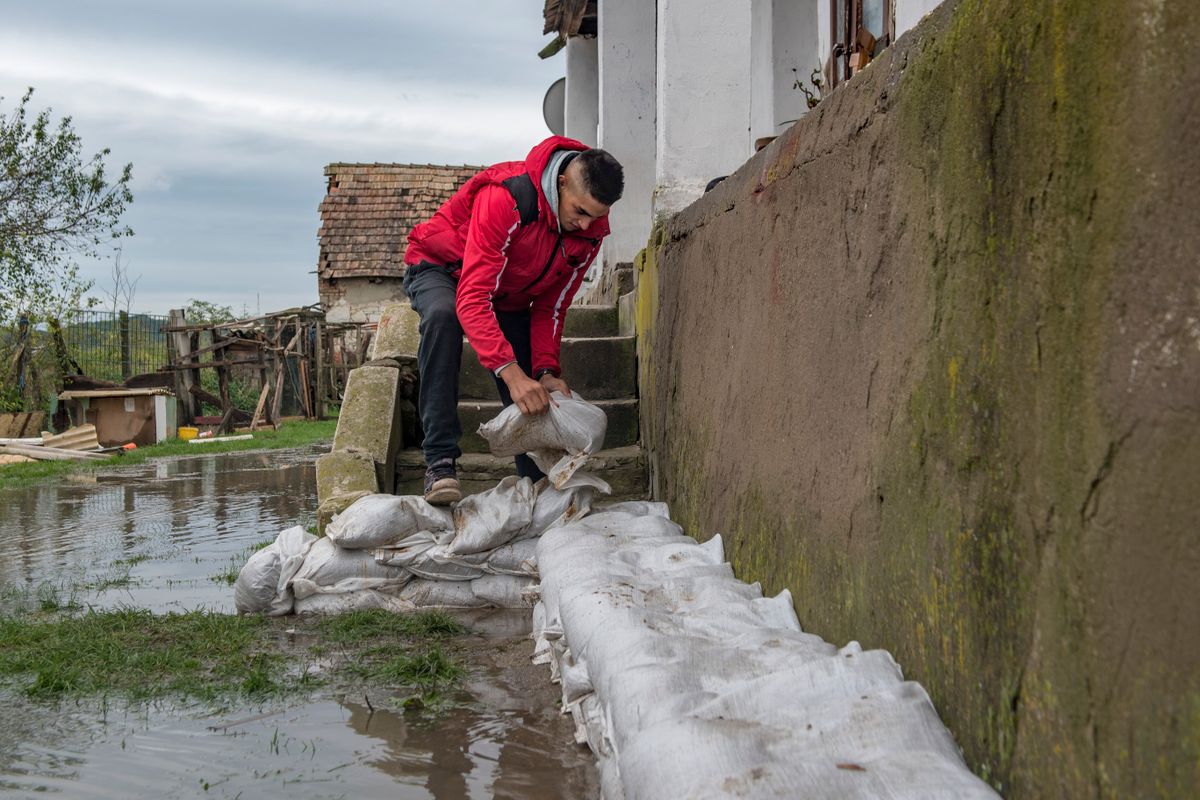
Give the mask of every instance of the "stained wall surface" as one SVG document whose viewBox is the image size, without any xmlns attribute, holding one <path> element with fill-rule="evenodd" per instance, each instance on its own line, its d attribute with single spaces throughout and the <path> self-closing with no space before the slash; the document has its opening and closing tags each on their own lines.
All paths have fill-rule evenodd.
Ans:
<svg viewBox="0 0 1200 800">
<path fill-rule="evenodd" d="M 1200 263 L 1200 63 L 1200 6 L 1186 0 L 1067 0 L 1051 2 L 961 0 L 944 5 L 723 184 L 657 229 L 638 262 L 641 407 L 656 493 L 699 539 L 721 531 L 740 578 L 792 590 L 802 625 L 829 640 L 890 649 L 909 676 L 925 684 L 972 766 L 1010 797 L 1188 797 L 1200 783 Z"/>
</svg>

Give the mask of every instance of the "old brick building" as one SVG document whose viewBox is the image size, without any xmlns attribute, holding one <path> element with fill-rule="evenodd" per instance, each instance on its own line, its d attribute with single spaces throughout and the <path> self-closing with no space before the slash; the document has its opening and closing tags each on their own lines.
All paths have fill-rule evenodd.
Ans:
<svg viewBox="0 0 1200 800">
<path fill-rule="evenodd" d="M 359 164 L 337 163 L 326 166 L 327 194 L 320 207 L 318 282 L 319 296 L 329 322 L 376 322 L 384 305 L 404 297 L 400 282 L 404 271 L 403 256 L 410 228 L 431 216 L 454 191 L 483 167 L 406 164 Z"/>
</svg>

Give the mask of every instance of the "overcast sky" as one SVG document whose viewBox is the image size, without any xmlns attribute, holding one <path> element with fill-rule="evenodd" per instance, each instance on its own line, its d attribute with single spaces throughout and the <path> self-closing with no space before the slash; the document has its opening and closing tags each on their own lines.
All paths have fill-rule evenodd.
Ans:
<svg viewBox="0 0 1200 800">
<path fill-rule="evenodd" d="M 463 0 L 454 3 L 393 0 L 213 0 L 188 4 L 155 0 L 0 0 L 0 113 L 8 113 L 28 86 L 35 87 L 32 112 L 51 106 L 56 117 L 71 115 L 87 155 L 111 147 L 110 173 L 132 161 L 135 198 L 124 219 L 136 232 L 124 245 L 123 259 L 138 282 L 133 310 L 159 314 L 195 298 L 256 312 L 316 302 L 318 205 L 324 193 L 323 166 L 336 161 L 482 164 L 523 157 L 532 144 L 547 135 L 540 106 L 546 88 L 564 72 L 564 56 L 541 61 L 536 54 L 543 45 L 541 0 Z M 111 284 L 111 262 L 81 264 L 100 289 Z"/>
</svg>

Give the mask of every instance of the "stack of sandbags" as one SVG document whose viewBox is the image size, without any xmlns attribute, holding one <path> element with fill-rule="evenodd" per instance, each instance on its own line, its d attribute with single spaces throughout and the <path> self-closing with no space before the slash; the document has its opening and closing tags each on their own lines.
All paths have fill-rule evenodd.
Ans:
<svg viewBox="0 0 1200 800">
<path fill-rule="evenodd" d="M 995 798 L 994 792 L 968 769 L 921 685 L 903 679 L 900 668 L 885 650 L 864 651 L 855 641 L 839 648 L 801 630 L 788 592 L 764 599 L 759 586 L 738 581 L 724 558 L 720 535 L 700 545 L 668 518 L 664 505 L 619 504 L 548 532 L 539 540 L 540 600 L 534 611 L 536 661 L 551 663 L 553 678 L 561 683 L 564 709 L 574 717 L 579 742 L 586 742 L 598 757 L 603 795 L 608 800 L 673 797 L 720 798 L 830 797 L 847 798 Z"/>
<path fill-rule="evenodd" d="M 297 527 L 285 530 L 273 544 L 252 556 L 235 583 L 235 601 L 239 611 L 272 613 L 334 613 L 375 607 L 407 612 L 420 607 L 524 607 L 532 604 L 526 593 L 537 579 L 536 538 L 549 529 L 587 515 L 597 490 L 588 483 L 559 491 L 544 479 L 535 484 L 527 478 L 508 477 L 490 490 L 466 497 L 452 509 L 433 506 L 420 497 L 371 494 L 356 501 L 327 526 L 325 538 L 318 539 Z"/>
<path fill-rule="evenodd" d="M 331 520 L 319 541 L 296 527 L 283 532 L 275 543 L 249 559 L 235 586 L 235 600 L 239 611 L 277 614 L 315 612 L 332 613 L 361 608 L 386 608 L 404 612 L 420 607 L 519 607 L 532 605 L 529 593 L 537 578 L 536 539 L 546 531 L 587 515 L 597 494 L 610 492 L 606 482 L 580 468 L 602 447 L 607 421 L 603 410 L 579 398 L 554 394 L 555 403 L 544 416 L 525 417 L 512 405 L 479 429 L 498 456 L 528 452 L 549 476 L 535 484 L 527 478 L 507 477 L 490 490 L 466 497 L 450 509 L 430 505 L 422 497 L 364 494 Z"/>
</svg>

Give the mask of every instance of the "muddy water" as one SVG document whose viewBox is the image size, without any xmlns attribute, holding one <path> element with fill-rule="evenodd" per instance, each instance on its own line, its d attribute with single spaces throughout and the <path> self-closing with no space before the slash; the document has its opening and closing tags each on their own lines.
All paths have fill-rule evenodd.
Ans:
<svg viewBox="0 0 1200 800">
<path fill-rule="evenodd" d="M 528 616 L 525 612 L 495 611 L 463 617 L 473 633 L 453 643 L 467 660 L 469 677 L 449 708 L 438 713 L 394 707 L 386 690 L 353 696 L 327 694 L 269 705 L 221 710 L 166 702 L 129 708 L 115 702 L 87 701 L 48 706 L 29 703 L 11 691 L 0 695 L 0 794 L 7 796 L 121 797 L 458 798 L 584 798 L 598 796 L 598 782 L 590 754 L 572 743 L 570 724 L 557 713 L 556 696 L 542 667 L 529 666 Z M 231 454 L 161 461 L 25 489 L 0 491 L 0 587 L 52 585 L 62 598 L 99 608 L 132 605 L 160 612 L 199 608 L 232 612 L 232 588 L 220 577 L 241 565 L 249 549 L 292 524 L 310 521 L 315 507 L 314 450 Z"/>
</svg>

